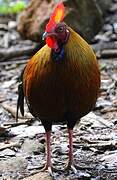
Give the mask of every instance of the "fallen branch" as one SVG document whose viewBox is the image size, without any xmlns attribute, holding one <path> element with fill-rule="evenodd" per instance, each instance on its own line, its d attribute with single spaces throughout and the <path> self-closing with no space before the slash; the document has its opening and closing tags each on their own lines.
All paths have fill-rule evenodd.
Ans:
<svg viewBox="0 0 117 180">
<path fill-rule="evenodd" d="M 117 43 L 115 42 L 109 42 L 107 43 L 103 42 L 99 42 L 101 43 L 93 44 L 91 45 L 95 52 L 97 52 L 103 50 L 108 50 L 112 49 L 117 50 Z"/>
<path fill-rule="evenodd" d="M 20 144 L 16 142 L 13 142 L 9 144 L 0 143 L 0 151 L 6 149 L 6 148 L 17 147 L 21 147 L 21 145 Z"/>
<path fill-rule="evenodd" d="M 103 58 L 116 58 L 117 56 L 117 49 L 110 49 L 106 50 L 107 49 L 103 50 L 100 52 L 100 57 Z"/>
<path fill-rule="evenodd" d="M 72 145 L 75 147 L 73 148 L 77 148 L 81 147 L 85 149 L 95 148 L 99 150 L 103 150 L 106 151 L 108 149 L 116 149 L 117 147 L 116 141 L 112 140 L 114 141 L 111 140 L 109 141 L 98 141 L 91 144 L 85 144 L 87 143 L 83 144 L 84 143 L 80 144 L 76 144 Z"/>
<path fill-rule="evenodd" d="M 0 52 L 0 61 L 3 62 L 4 60 L 8 60 L 12 58 L 17 57 L 26 56 L 24 55 L 28 56 L 33 54 L 36 50 L 36 49 L 34 45 L 30 46 L 22 47 L 14 47 L 12 46 L 11 48 L 7 49 L 1 49 Z"/>
<path fill-rule="evenodd" d="M 9 128 L 14 127 L 21 125 L 28 124 L 26 125 L 31 125 L 33 123 L 34 119 L 30 119 L 26 120 L 25 117 L 23 121 L 22 122 L 20 118 L 20 122 L 16 122 L 6 123 L 2 124 L 6 127 L 7 125 Z"/>
<path fill-rule="evenodd" d="M 20 56 L 22 57 L 19 57 L 15 58 L 17 57 L 12 58 L 8 61 L 2 62 L 0 62 L 0 65 L 2 66 L 6 65 L 5 66 L 7 65 L 16 64 L 21 64 L 19 65 L 24 64 L 28 63 L 27 62 L 30 58 L 30 56 Z"/>
</svg>

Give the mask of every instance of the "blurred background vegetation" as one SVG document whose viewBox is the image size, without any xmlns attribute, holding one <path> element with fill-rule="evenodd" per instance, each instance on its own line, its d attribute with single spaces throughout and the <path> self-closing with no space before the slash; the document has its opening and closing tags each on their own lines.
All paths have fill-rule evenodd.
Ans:
<svg viewBox="0 0 117 180">
<path fill-rule="evenodd" d="M 26 6 L 29 0 L 0 0 L 0 15 L 6 15 L 17 14 L 23 10 Z"/>
</svg>

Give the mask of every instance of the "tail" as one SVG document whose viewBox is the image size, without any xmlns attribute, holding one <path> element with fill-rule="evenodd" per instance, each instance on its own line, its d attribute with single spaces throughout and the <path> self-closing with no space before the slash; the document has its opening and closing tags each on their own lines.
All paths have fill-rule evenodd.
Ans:
<svg viewBox="0 0 117 180">
<path fill-rule="evenodd" d="M 20 108 L 21 115 L 24 116 L 24 98 L 23 85 L 23 75 L 25 68 L 24 68 L 19 79 L 18 92 L 18 97 L 17 104 L 16 117 L 16 122 L 18 122 L 18 114 Z"/>
</svg>

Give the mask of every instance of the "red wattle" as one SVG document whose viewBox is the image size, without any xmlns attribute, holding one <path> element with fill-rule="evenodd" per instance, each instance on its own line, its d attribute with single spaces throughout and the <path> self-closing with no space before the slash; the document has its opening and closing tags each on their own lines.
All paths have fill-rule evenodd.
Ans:
<svg viewBox="0 0 117 180">
<path fill-rule="evenodd" d="M 46 39 L 46 43 L 48 46 L 49 47 L 55 50 L 55 52 L 58 52 L 59 51 L 59 47 L 57 41 L 52 37 L 47 37 Z"/>
<path fill-rule="evenodd" d="M 46 43 L 50 48 L 54 48 L 55 43 L 56 43 L 54 38 L 50 37 L 47 37 L 46 39 Z"/>
</svg>

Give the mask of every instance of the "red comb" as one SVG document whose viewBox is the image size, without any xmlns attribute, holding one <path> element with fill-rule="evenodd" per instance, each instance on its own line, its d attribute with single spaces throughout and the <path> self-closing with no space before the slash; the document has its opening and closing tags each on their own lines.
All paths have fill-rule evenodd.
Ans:
<svg viewBox="0 0 117 180">
<path fill-rule="evenodd" d="M 46 32 L 49 32 L 52 28 L 53 27 L 58 23 L 62 21 L 64 17 L 64 13 L 65 9 L 64 5 L 61 1 L 59 4 L 58 3 L 54 10 L 54 12 L 53 12 L 47 25 L 46 26 Z"/>
</svg>

